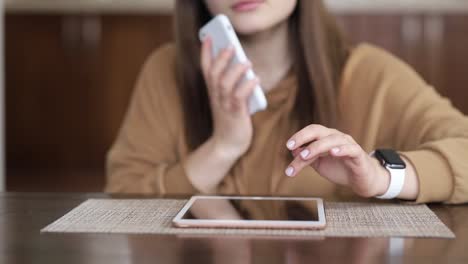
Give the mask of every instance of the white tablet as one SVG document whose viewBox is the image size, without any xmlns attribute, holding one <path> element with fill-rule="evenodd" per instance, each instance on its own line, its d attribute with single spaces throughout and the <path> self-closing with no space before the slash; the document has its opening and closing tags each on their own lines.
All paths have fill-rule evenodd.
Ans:
<svg viewBox="0 0 468 264">
<path fill-rule="evenodd" d="M 193 196 L 173 219 L 173 224 L 178 227 L 190 227 L 259 228 L 292 229 L 323 229 L 326 224 L 323 200 L 319 198 L 298 198 L 266 197 L 247 197 L 225 196 Z"/>
</svg>

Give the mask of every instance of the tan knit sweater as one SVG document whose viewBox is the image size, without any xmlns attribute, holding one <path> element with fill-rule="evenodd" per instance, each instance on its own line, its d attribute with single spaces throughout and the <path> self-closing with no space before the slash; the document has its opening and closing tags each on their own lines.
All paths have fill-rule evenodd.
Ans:
<svg viewBox="0 0 468 264">
<path fill-rule="evenodd" d="M 409 67 L 396 58 L 382 50 L 367 44 L 362 44 L 354 48 L 344 70 L 338 98 L 341 131 L 349 134 L 367 151 L 385 147 L 395 149 L 410 160 L 416 169 L 420 185 L 420 191 L 417 202 L 438 202 L 460 203 L 468 201 L 468 119 L 452 106 L 448 100 L 443 98 Z M 129 108 L 117 139 L 108 155 L 106 192 L 150 194 L 194 194 L 198 191 L 192 186 L 184 171 L 184 162 L 189 154 L 184 134 L 181 100 L 177 91 L 175 76 L 174 46 L 167 45 L 157 50 L 148 60 L 139 77 Z M 292 159 L 285 147 L 286 140 L 295 132 L 300 129 L 291 117 L 297 87 L 295 75 L 290 74 L 267 94 L 268 109 L 253 116 L 254 135 L 253 142 L 248 152 L 236 162 L 217 189 L 220 194 L 252 195 L 315 196 L 331 199 L 343 199 L 353 195 L 349 190 L 335 185 L 319 175 L 311 167 L 305 168 L 295 179 L 284 176 L 285 165 Z"/>
</svg>

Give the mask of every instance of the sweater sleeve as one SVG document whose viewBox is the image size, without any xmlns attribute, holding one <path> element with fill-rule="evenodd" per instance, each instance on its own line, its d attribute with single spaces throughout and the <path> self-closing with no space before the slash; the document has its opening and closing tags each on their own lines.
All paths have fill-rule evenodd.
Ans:
<svg viewBox="0 0 468 264">
<path fill-rule="evenodd" d="M 185 172 L 184 165 L 184 160 L 178 150 L 178 138 L 181 132 L 182 122 L 179 106 L 175 98 L 177 98 L 172 55 L 170 46 L 166 46 L 153 54 L 146 62 L 139 76 L 125 117 L 116 140 L 108 153 L 106 166 L 107 172 L 107 180 L 105 191 L 114 193 L 151 194 L 192 194 L 196 192 Z"/>
<path fill-rule="evenodd" d="M 418 176 L 420 193 L 417 199 L 418 203 L 431 202 L 463 203 L 468 201 L 468 119 L 452 106 L 449 100 L 441 97 L 431 86 L 421 86 L 421 90 L 413 92 L 412 96 L 408 100 L 406 106 L 402 109 L 401 124 L 397 129 L 397 143 L 403 151 L 402 155 L 408 158 L 415 168 Z"/>
<path fill-rule="evenodd" d="M 354 82 L 354 89 L 358 89 L 356 85 L 365 83 L 369 90 L 363 92 L 370 96 L 364 101 L 362 110 L 366 112 L 361 114 L 368 117 L 366 125 L 362 125 L 370 132 L 367 145 L 371 148 L 391 147 L 397 150 L 410 161 L 415 168 L 419 181 L 419 194 L 416 202 L 421 203 L 432 202 L 463 203 L 468 201 L 468 118 L 451 105 L 449 100 L 439 95 L 436 90 L 423 81 L 416 72 L 398 59 L 383 51 L 372 47 L 367 47 L 361 53 L 366 54 L 355 62 L 355 66 L 361 65 L 361 73 L 355 72 L 356 76 L 350 79 L 362 79 L 358 82 Z"/>
</svg>

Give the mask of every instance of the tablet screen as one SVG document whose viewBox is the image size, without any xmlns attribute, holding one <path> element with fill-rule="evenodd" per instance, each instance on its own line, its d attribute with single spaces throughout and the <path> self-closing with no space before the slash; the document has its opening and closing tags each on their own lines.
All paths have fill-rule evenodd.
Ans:
<svg viewBox="0 0 468 264">
<path fill-rule="evenodd" d="M 312 199 L 280 199 L 276 198 L 248 199 L 225 198 L 217 199 L 197 198 L 191 206 L 181 218 L 181 219 L 224 220 L 252 220 L 275 221 L 319 221 L 318 206 L 317 201 Z"/>
</svg>

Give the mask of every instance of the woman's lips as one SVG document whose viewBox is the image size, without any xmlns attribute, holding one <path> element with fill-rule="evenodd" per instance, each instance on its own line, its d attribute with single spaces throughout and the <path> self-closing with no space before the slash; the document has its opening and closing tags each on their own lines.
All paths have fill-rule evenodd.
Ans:
<svg viewBox="0 0 468 264">
<path fill-rule="evenodd" d="M 252 0 L 248 1 L 241 1 L 233 5 L 232 8 L 234 11 L 241 12 L 250 11 L 254 10 L 264 2 L 264 0 Z"/>
</svg>

